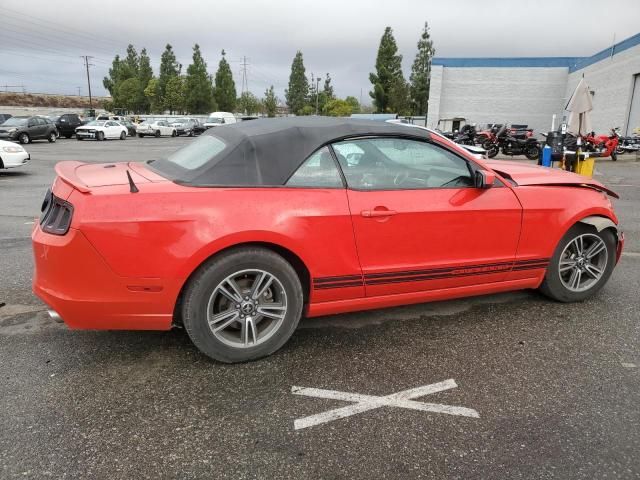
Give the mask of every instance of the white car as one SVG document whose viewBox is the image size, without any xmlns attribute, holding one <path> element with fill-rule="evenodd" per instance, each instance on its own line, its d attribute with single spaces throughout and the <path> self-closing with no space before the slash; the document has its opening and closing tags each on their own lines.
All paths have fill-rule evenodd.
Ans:
<svg viewBox="0 0 640 480">
<path fill-rule="evenodd" d="M 137 135 L 141 138 L 145 136 L 153 136 L 157 137 L 164 136 L 170 136 L 174 137 L 177 135 L 177 131 L 175 127 L 169 125 L 167 121 L 161 120 L 157 120 L 152 122 L 145 121 L 139 124 L 136 129 Z"/>
<path fill-rule="evenodd" d="M 22 166 L 30 160 L 30 154 L 21 146 L 12 142 L 0 140 L 0 170 Z"/>
<path fill-rule="evenodd" d="M 128 128 L 113 120 L 95 120 L 79 127 L 75 130 L 77 140 L 82 140 L 86 138 L 96 139 L 96 140 L 101 141 L 107 139 L 116 139 L 125 140 L 128 134 Z"/>
<path fill-rule="evenodd" d="M 237 123 L 237 119 L 232 113 L 226 112 L 212 112 L 204 123 L 205 128 L 209 128 L 221 126 L 223 125 Z"/>
</svg>

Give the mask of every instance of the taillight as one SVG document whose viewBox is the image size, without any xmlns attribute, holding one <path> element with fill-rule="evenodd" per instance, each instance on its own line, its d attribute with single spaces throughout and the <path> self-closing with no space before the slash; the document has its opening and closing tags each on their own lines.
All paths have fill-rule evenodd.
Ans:
<svg viewBox="0 0 640 480">
<path fill-rule="evenodd" d="M 69 203 L 55 196 L 49 188 L 46 194 L 41 209 L 40 223 L 42 230 L 48 233 L 58 235 L 65 235 L 68 231 L 71 223 L 73 212 L 73 206 Z"/>
</svg>

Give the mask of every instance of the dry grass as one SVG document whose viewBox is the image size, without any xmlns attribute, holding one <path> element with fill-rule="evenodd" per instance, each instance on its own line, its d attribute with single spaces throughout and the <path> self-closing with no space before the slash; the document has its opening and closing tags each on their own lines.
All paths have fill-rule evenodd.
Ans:
<svg viewBox="0 0 640 480">
<path fill-rule="evenodd" d="M 69 96 L 40 94 L 4 93 L 0 92 L 0 105 L 9 106 L 32 107 L 47 107 L 70 108 L 89 108 L 89 101 L 88 97 Z M 93 97 L 93 104 L 94 108 L 99 107 L 105 99 L 105 97 Z"/>
</svg>

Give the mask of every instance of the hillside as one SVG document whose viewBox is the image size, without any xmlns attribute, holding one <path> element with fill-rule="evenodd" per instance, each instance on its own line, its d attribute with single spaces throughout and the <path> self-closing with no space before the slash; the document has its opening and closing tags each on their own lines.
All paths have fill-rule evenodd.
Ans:
<svg viewBox="0 0 640 480">
<path fill-rule="evenodd" d="M 5 106 L 28 107 L 81 108 L 89 108 L 89 98 L 87 97 L 41 94 L 4 93 L 0 92 L 0 105 Z M 93 108 L 101 108 L 103 101 L 108 99 L 108 97 L 93 97 Z"/>
</svg>

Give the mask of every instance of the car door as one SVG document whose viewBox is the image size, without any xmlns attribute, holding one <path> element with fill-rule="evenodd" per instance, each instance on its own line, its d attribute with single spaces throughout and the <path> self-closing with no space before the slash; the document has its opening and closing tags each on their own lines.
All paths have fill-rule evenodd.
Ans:
<svg viewBox="0 0 640 480">
<path fill-rule="evenodd" d="M 39 139 L 43 137 L 43 131 L 44 127 L 39 121 L 38 117 L 33 117 L 28 120 L 27 128 L 27 132 L 31 139 Z"/>
<path fill-rule="evenodd" d="M 115 138 L 120 135 L 119 134 L 119 130 L 116 123 L 112 121 L 107 121 L 105 124 L 105 137 L 108 138 Z"/>
<path fill-rule="evenodd" d="M 504 280 L 513 263 L 519 239 L 522 210 L 517 198 L 510 188 L 499 182 L 491 188 L 484 189 L 473 187 L 474 163 L 438 145 L 419 139 L 380 137 L 370 137 L 343 141 L 332 146 L 344 173 L 348 186 L 348 195 L 358 253 L 365 280 L 367 296 L 375 296 L 459 287 Z"/>
<path fill-rule="evenodd" d="M 305 260 L 311 274 L 311 302 L 315 303 L 360 298 L 364 297 L 364 289 L 359 261 L 354 240 L 353 229 L 346 190 L 337 165 L 328 147 L 325 146 L 310 156 L 287 181 L 284 188 L 273 189 L 267 194 L 277 196 L 285 207 L 281 221 L 290 225 L 290 232 L 296 236 L 297 242 L 304 251 Z"/>
</svg>

